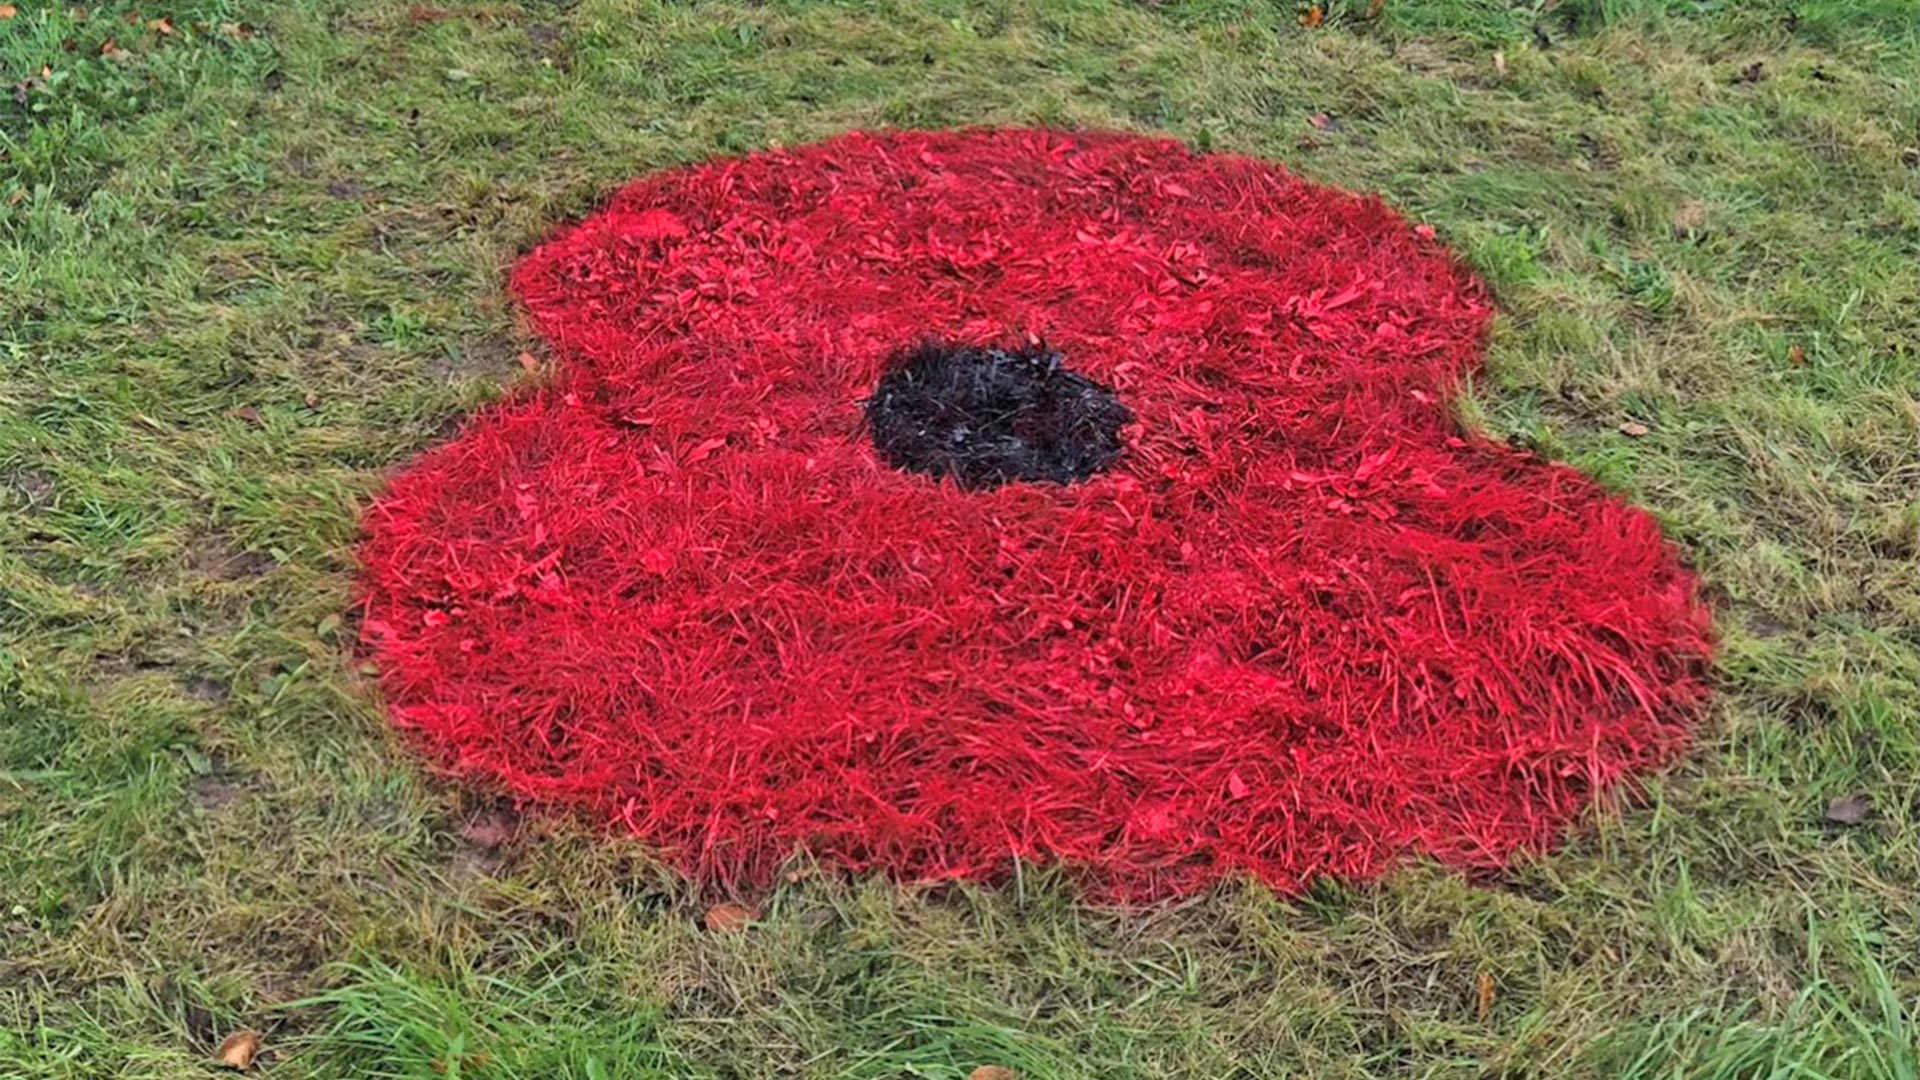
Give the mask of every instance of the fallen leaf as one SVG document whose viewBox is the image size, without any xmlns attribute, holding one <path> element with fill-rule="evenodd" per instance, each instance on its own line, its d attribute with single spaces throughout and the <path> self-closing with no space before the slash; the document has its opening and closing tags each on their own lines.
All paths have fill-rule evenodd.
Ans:
<svg viewBox="0 0 1920 1080">
<path fill-rule="evenodd" d="M 726 445 L 726 438 L 713 438 L 704 441 L 696 446 L 687 456 L 686 463 L 696 463 L 704 460 Z"/>
<path fill-rule="evenodd" d="M 231 410 L 231 415 L 244 421 L 252 427 L 262 427 L 264 422 L 262 415 L 257 408 L 250 406 L 244 406 Z"/>
<path fill-rule="evenodd" d="M 0 3 L 0 20 L 9 20 L 15 18 L 18 13 L 17 9 L 14 4 L 6 3 Z"/>
<path fill-rule="evenodd" d="M 240 40 L 250 39 L 253 35 L 253 30 L 247 23 L 227 22 L 220 25 L 220 31 L 227 36 Z"/>
<path fill-rule="evenodd" d="M 756 916 L 752 910 L 742 905 L 734 903 L 721 903 L 711 907 L 704 913 L 703 924 L 708 932 L 719 934 L 724 933 L 734 933 L 744 930 L 755 920 Z"/>
<path fill-rule="evenodd" d="M 1019 1080 L 1019 1074 L 1011 1068 L 1000 1065 L 984 1065 L 976 1068 L 968 1074 L 968 1080 Z"/>
<path fill-rule="evenodd" d="M 1706 224 L 1709 216 L 1709 209 L 1706 203 L 1697 199 L 1687 199 L 1672 214 L 1672 225 L 1676 235 L 1693 235 L 1699 233 Z"/>
<path fill-rule="evenodd" d="M 162 17 L 147 21 L 147 28 L 163 36 L 171 36 L 174 32 L 174 28 L 169 18 Z"/>
<path fill-rule="evenodd" d="M 1504 50 L 1496 50 L 1493 56 L 1493 65 L 1495 70 L 1498 75 L 1503 77 L 1507 75 L 1508 68 Z"/>
<path fill-rule="evenodd" d="M 1318 112 L 1309 117 L 1309 122 L 1315 129 L 1324 131 L 1333 129 L 1336 123 L 1326 112 Z"/>
<path fill-rule="evenodd" d="M 1496 985 L 1493 975 L 1489 972 L 1483 971 L 1478 975 L 1477 994 L 1477 1006 L 1479 1019 L 1484 1022 L 1490 1017 L 1495 998 Z"/>
<path fill-rule="evenodd" d="M 26 198 L 27 193 L 25 188 L 15 188 L 9 195 L 7 201 L 9 206 L 16 206 Z"/>
<path fill-rule="evenodd" d="M 1790 364 L 1797 367 L 1805 365 L 1805 351 L 1801 345 L 1795 343 L 1790 345 L 1787 354 L 1787 358 Z"/>
<path fill-rule="evenodd" d="M 1621 424 L 1618 430 L 1627 437 L 1638 438 L 1650 434 L 1652 428 L 1640 422 L 1630 420 Z"/>
<path fill-rule="evenodd" d="M 217 1062 L 222 1066 L 244 1072 L 251 1067 L 262 1046 L 262 1036 L 253 1030 L 243 1030 L 230 1035 L 221 1043 L 216 1055 Z"/>
<path fill-rule="evenodd" d="M 1373 21 L 1378 19 L 1383 15 L 1386 0 L 1371 0 L 1362 17 L 1364 21 Z"/>
<path fill-rule="evenodd" d="M 1302 26 L 1310 29 L 1319 27 L 1324 21 L 1325 13 L 1320 4 L 1315 3 L 1299 16 L 1299 21 Z"/>
<path fill-rule="evenodd" d="M 99 55 L 110 60 L 122 60 L 129 56 L 128 51 L 121 47 L 114 38 L 108 37 L 100 45 L 98 51 Z"/>
<path fill-rule="evenodd" d="M 539 367 L 539 361 L 531 352 L 523 351 L 518 354 L 518 362 L 525 372 L 530 374 L 538 372 Z"/>
<path fill-rule="evenodd" d="M 303 404 L 310 410 L 317 409 L 321 403 L 321 397 L 316 393 L 308 390 L 303 397 Z"/>
<path fill-rule="evenodd" d="M 1833 800 L 1829 805 L 1825 813 L 1825 819 L 1830 822 L 1845 825 L 1858 825 L 1863 823 L 1872 815 L 1872 803 L 1869 795 L 1861 792 Z"/>
<path fill-rule="evenodd" d="M 1230 799 L 1237 801 L 1246 798 L 1250 793 L 1250 787 L 1236 769 L 1228 776 L 1228 791 Z"/>
</svg>

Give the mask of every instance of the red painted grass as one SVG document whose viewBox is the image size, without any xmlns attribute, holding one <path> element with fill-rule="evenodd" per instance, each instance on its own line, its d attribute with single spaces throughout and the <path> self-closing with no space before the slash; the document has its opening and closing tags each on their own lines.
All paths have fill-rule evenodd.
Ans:
<svg viewBox="0 0 1920 1080">
<path fill-rule="evenodd" d="M 620 822 L 708 887 L 759 887 L 799 848 L 833 865 L 923 879 L 994 876 L 1018 858 L 1064 861 L 1102 898 L 1174 895 L 1241 873 L 1289 891 L 1322 874 L 1365 878 L 1411 851 L 1474 867 L 1549 844 L 1596 790 L 1674 756 L 1705 693 L 1709 617 L 1656 523 L 1571 470 L 1461 434 L 1447 398 L 1480 360 L 1486 292 L 1431 239 L 1374 200 L 1314 186 L 1270 164 L 1130 136 L 1002 132 L 863 135 L 648 177 L 523 261 L 513 286 L 567 368 L 558 385 L 485 412 L 402 474 L 365 517 L 365 632 L 395 717 L 453 772 L 500 781 L 519 796 Z M 1083 484 L 966 491 L 882 465 L 862 432 L 862 405 L 888 356 L 930 334 L 975 343 L 1044 338 L 1076 369 L 1116 389 L 1138 420 L 1114 469 Z"/>
</svg>

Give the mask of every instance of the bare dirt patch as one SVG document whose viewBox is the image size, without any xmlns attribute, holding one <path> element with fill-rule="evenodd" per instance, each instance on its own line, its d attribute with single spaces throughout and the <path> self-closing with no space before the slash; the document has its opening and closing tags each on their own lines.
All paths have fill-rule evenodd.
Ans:
<svg viewBox="0 0 1920 1080">
<path fill-rule="evenodd" d="M 28 510 L 36 510 L 51 500 L 55 492 L 55 483 L 50 475 L 40 470 L 29 467 L 20 467 L 12 471 L 7 478 L 6 485 L 14 496 L 24 503 Z"/>
<path fill-rule="evenodd" d="M 221 581 L 233 582 L 264 576 L 276 568 L 278 563 L 265 554 L 245 550 L 228 537 L 215 533 L 206 533 L 195 537 L 187 545 L 186 566 L 193 572 Z"/>
</svg>

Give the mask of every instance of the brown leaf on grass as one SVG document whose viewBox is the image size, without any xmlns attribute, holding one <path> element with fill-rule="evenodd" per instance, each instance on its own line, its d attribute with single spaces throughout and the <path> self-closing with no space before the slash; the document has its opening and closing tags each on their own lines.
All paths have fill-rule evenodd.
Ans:
<svg viewBox="0 0 1920 1080">
<path fill-rule="evenodd" d="M 1489 1019 L 1495 999 L 1496 986 L 1494 978 L 1490 972 L 1483 971 L 1478 975 L 1477 990 L 1477 1006 L 1478 1018 L 1483 1022 Z"/>
<path fill-rule="evenodd" d="M 971 1071 L 968 1075 L 968 1080 L 1020 1080 L 1019 1075 L 1015 1070 L 1003 1065 L 982 1065 Z"/>
<path fill-rule="evenodd" d="M 243 406 L 231 410 L 231 415 L 244 421 L 250 426 L 257 428 L 263 426 L 264 422 L 262 415 L 257 408 L 250 406 Z"/>
<path fill-rule="evenodd" d="M 1325 12 L 1321 4 L 1315 3 L 1300 15 L 1299 21 L 1302 26 L 1310 29 L 1319 27 L 1324 22 Z"/>
<path fill-rule="evenodd" d="M 1707 223 L 1710 215 L 1708 205 L 1700 199 L 1686 199 L 1673 211 L 1671 224 L 1676 236 L 1687 236 L 1699 233 Z"/>
<path fill-rule="evenodd" d="M 1787 359 L 1792 366 L 1798 367 L 1805 365 L 1805 351 L 1799 343 L 1790 344 L 1787 354 Z"/>
<path fill-rule="evenodd" d="M 529 352 L 523 351 L 518 354 L 518 362 L 525 372 L 532 374 L 539 370 L 539 359 Z"/>
<path fill-rule="evenodd" d="M 1831 801 L 1824 815 L 1827 821 L 1844 825 L 1858 825 L 1864 823 L 1872 814 L 1873 809 L 1871 799 L 1867 793 L 1859 792 Z"/>
<path fill-rule="evenodd" d="M 99 45 L 98 54 L 104 58 L 117 61 L 123 60 L 129 57 L 129 52 L 118 44 L 115 38 L 109 36 Z"/>
<path fill-rule="evenodd" d="M 416 4 L 410 7 L 408 13 L 408 20 L 415 25 L 423 25 L 435 23 L 453 18 L 456 13 L 446 9 L 426 4 Z"/>
<path fill-rule="evenodd" d="M 1361 18 L 1365 21 L 1373 21 L 1378 19 L 1383 15 L 1386 0 L 1370 0 L 1369 4 Z"/>
<path fill-rule="evenodd" d="M 312 410 L 318 409 L 321 403 L 321 398 L 316 392 L 308 391 L 303 396 L 303 404 L 307 409 Z"/>
<path fill-rule="evenodd" d="M 1503 49 L 1497 49 L 1493 55 L 1493 65 L 1497 75 L 1504 77 L 1508 74 L 1508 69 L 1507 60 Z"/>
<path fill-rule="evenodd" d="M 1309 117 L 1308 123 L 1317 130 L 1325 131 L 1335 129 L 1336 122 L 1325 112 L 1317 112 Z"/>
<path fill-rule="evenodd" d="M 1632 438 L 1638 438 L 1643 437 L 1651 433 L 1651 427 L 1637 421 L 1630 420 L 1621 424 L 1618 430 L 1623 434 Z"/>
<path fill-rule="evenodd" d="M 18 13 L 17 8 L 12 3 L 0 3 L 0 20 L 9 20 L 15 18 Z"/>
<path fill-rule="evenodd" d="M 221 23 L 219 28 L 221 33 L 237 40 L 247 40 L 254 36 L 253 30 L 248 24 L 232 22 Z"/>
<path fill-rule="evenodd" d="M 736 903 L 721 903 L 710 907 L 703 916 L 703 924 L 708 932 L 719 934 L 740 932 L 745 929 L 757 918 L 751 909 Z"/>
<path fill-rule="evenodd" d="M 230 1034 L 221 1044 L 216 1053 L 216 1060 L 219 1065 L 238 1071 L 245 1071 L 250 1068 L 262 1047 L 262 1035 L 249 1029 Z"/>
<path fill-rule="evenodd" d="M 147 21 L 146 25 L 148 29 L 162 36 L 171 36 L 174 32 L 174 27 L 169 18 L 163 17 Z"/>
</svg>

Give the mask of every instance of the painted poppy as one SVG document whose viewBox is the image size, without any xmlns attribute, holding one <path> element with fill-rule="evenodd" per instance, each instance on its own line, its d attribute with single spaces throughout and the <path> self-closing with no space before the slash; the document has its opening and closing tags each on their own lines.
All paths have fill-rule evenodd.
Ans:
<svg viewBox="0 0 1920 1080">
<path fill-rule="evenodd" d="M 1477 867 L 1550 843 L 1596 791 L 1675 755 L 1704 697 L 1711 628 L 1692 579 L 1652 520 L 1573 471 L 1461 431 L 1448 399 L 1479 362 L 1490 300 L 1470 272 L 1380 202 L 1303 181 L 1273 164 L 1136 136 L 1003 130 L 869 135 L 708 163 L 644 178 L 522 260 L 512 286 L 564 367 L 557 383 L 485 411 L 398 476 L 365 516 L 364 632 L 394 718 L 455 773 L 492 779 L 530 802 L 578 809 L 632 830 L 703 885 L 760 887 L 802 849 L 828 865 L 913 879 L 992 878 L 1018 858 L 1066 863 L 1096 896 L 1123 900 L 1183 893 L 1240 874 L 1292 891 L 1319 875 L 1369 877 L 1410 851 Z"/>
</svg>

